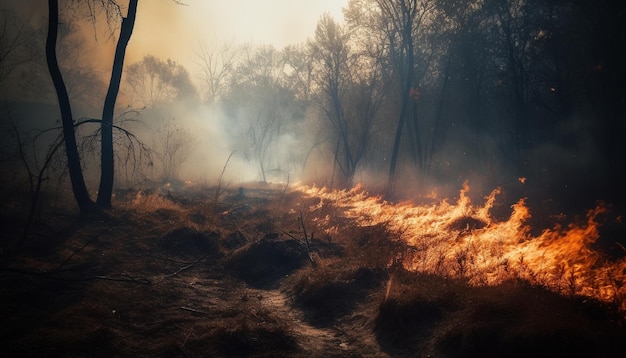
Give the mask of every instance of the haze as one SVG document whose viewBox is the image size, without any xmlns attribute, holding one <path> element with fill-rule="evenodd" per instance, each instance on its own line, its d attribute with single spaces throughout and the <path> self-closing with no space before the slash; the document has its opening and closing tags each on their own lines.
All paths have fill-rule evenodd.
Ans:
<svg viewBox="0 0 626 358">
<path fill-rule="evenodd" d="M 226 179 L 233 181 L 285 182 L 299 180 L 337 187 L 350 187 L 362 182 L 368 189 L 402 197 L 454 196 L 467 179 L 478 197 L 503 186 L 513 200 L 527 196 L 538 204 L 559 202 L 586 207 L 599 199 L 622 203 L 624 196 L 621 152 L 625 152 L 623 61 L 619 36 L 606 35 L 624 32 L 623 12 L 612 3 L 590 1 L 549 3 L 531 1 L 475 2 L 470 7 L 456 6 L 454 2 L 425 0 L 401 5 L 402 0 L 299 1 L 287 0 L 183 1 L 139 1 L 136 26 L 128 47 L 116 114 L 116 119 L 154 151 L 152 161 L 119 167 L 115 185 L 132 186 L 139 182 L 136 173 L 155 181 L 215 183 L 227 162 Z M 0 1 L 6 11 L 3 44 L 18 44 L 2 64 L 3 125 L 7 132 L 52 128 L 59 117 L 43 54 L 47 10 L 45 1 Z M 98 12 L 93 26 L 85 9 L 63 7 L 58 51 L 76 118 L 100 118 L 120 23 L 110 23 Z M 20 167 L 13 136 L 4 141 L 11 171 Z M 86 173 L 98 172 L 97 150 L 85 148 Z M 167 137 L 171 133 L 185 148 L 166 157 Z M 411 16 L 411 32 L 400 31 L 402 21 Z M 8 118 L 19 124 L 17 129 L 8 124 Z M 45 151 L 47 146 L 40 143 L 35 150 Z"/>
<path fill-rule="evenodd" d="M 244 43 L 268 44 L 281 48 L 287 45 L 303 42 L 313 34 L 317 22 L 323 13 L 328 13 L 338 19 L 342 17 L 342 8 L 347 4 L 347 0 L 231 0 L 227 1 L 211 0 L 195 0 L 183 1 L 179 4 L 170 0 L 151 0 L 139 2 L 137 20 L 131 44 L 128 49 L 128 63 L 149 53 L 164 58 L 170 58 L 186 65 L 192 65 L 195 48 L 201 43 L 231 42 Z M 15 8 L 23 16 L 30 16 L 32 21 L 46 16 L 47 6 L 45 1 L 37 0 L 0 0 L 0 8 L 7 9 Z M 100 51 L 106 48 L 106 53 L 112 52 L 114 44 L 105 38 L 101 38 L 99 43 Z M 93 29 L 86 28 L 87 36 L 93 37 Z M 118 2 L 125 6 L 127 1 Z"/>
</svg>

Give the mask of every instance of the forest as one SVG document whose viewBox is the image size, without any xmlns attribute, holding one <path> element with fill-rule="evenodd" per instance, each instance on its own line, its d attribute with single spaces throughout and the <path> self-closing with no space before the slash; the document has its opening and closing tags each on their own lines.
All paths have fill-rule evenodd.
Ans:
<svg viewBox="0 0 626 358">
<path fill-rule="evenodd" d="M 200 356 L 208 350 L 217 356 L 357 356 L 451 356 L 537 354 L 548 344 L 550 352 L 595 352 L 610 357 L 624 333 L 626 251 L 624 154 L 626 150 L 626 6 L 620 0 L 348 0 L 339 19 L 324 12 L 306 40 L 279 48 L 269 44 L 223 40 L 208 43 L 185 37 L 181 42 L 193 47 L 194 58 L 162 58 L 147 51 L 140 57 L 125 54 L 133 48 L 133 26 L 143 18 L 138 0 L 48 0 L 29 10 L 4 1 L 0 14 L 0 215 L 4 233 L 0 246 L 0 278 L 9 289 L 1 295 L 3 315 L 42 304 L 34 296 L 59 295 L 40 309 L 50 311 L 41 327 L 35 323 L 39 310 L 10 318 L 18 329 L 0 344 L 2 352 L 44 354 L 94 355 L 91 346 L 104 348 L 103 354 L 134 355 L 143 350 L 137 340 L 159 331 L 146 356 Z M 134 325 L 155 311 L 164 312 L 160 328 Z M 80 318 L 69 334 L 57 328 L 69 314 Z M 194 7 L 194 1 L 163 0 L 176 9 Z M 54 348 L 33 326 L 64 343 Z M 516 297 L 524 297 L 543 308 L 536 310 Z M 506 328 L 512 330 L 496 340 L 494 332 Z M 117 296 L 142 298 L 124 304 Z M 561 316 L 575 317 L 554 327 Z"/>
<path fill-rule="evenodd" d="M 269 45 L 224 43 L 197 45 L 194 69 L 189 69 L 174 60 L 147 55 L 138 62 L 126 64 L 115 110 L 116 185 L 127 188 L 142 180 L 213 180 L 231 152 L 235 161 L 242 162 L 237 178 L 267 182 L 295 178 L 338 187 L 348 187 L 358 182 L 367 183 L 389 194 L 407 192 L 412 195 L 450 184 L 454 192 L 466 178 L 487 190 L 526 178 L 526 186 L 553 199 L 584 206 L 596 200 L 623 201 L 621 155 L 624 151 L 624 78 L 622 46 L 624 40 L 623 7 L 618 1 L 480 1 L 461 4 L 451 1 L 349 1 L 340 20 L 323 14 L 309 40 L 277 49 Z M 4 106 L 3 181 L 14 185 L 24 180 L 9 173 L 22 172 L 25 164 L 36 172 L 42 166 L 32 156 L 43 157 L 56 135 L 55 95 L 45 63 L 42 29 L 22 20 L 8 10 L 3 12 L 2 67 Z M 114 2 L 93 2 L 81 7 L 73 3 L 62 9 L 57 52 L 75 118 L 86 124 L 76 128 L 84 169 L 96 171 L 99 154 L 94 118 L 100 118 L 108 79 L 79 59 L 89 49 L 79 31 L 97 31 L 79 22 L 97 21 L 115 36 L 122 11 Z M 44 132 L 33 139 L 32 129 Z M 33 114 L 37 105 L 45 115 Z M 62 165 L 52 177 L 61 177 Z M 204 159 L 205 163 L 194 162 L 189 158 Z M 22 160 L 18 148 L 24 148 Z"/>
</svg>

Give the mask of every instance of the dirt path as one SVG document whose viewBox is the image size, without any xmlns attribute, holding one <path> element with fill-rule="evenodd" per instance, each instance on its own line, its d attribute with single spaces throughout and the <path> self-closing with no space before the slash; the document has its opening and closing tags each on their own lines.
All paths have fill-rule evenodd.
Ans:
<svg viewBox="0 0 626 358">
<path fill-rule="evenodd" d="M 368 328 L 361 325 L 365 320 L 363 316 L 348 317 L 341 321 L 339 325 L 328 327 L 317 327 L 306 321 L 301 310 L 294 306 L 292 299 L 278 289 L 266 290 L 250 288 L 246 288 L 247 295 L 252 299 L 258 300 L 264 308 L 274 313 L 287 323 L 304 352 L 303 356 L 372 357 L 388 357 L 385 353 L 381 352 L 377 345 L 373 342 L 371 332 L 366 332 Z"/>
<path fill-rule="evenodd" d="M 344 346 L 340 339 L 336 338 L 336 332 L 330 329 L 315 327 L 303 320 L 302 313 L 290 306 L 290 299 L 283 293 L 278 290 L 261 290 L 249 288 L 250 295 L 259 299 L 264 308 L 268 309 L 286 321 L 294 333 L 299 343 L 305 351 L 322 353 L 341 350 Z"/>
</svg>

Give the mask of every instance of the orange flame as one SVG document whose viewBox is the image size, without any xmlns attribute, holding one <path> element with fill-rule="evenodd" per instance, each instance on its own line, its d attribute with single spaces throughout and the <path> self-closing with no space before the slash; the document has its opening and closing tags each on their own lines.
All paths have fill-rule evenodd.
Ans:
<svg viewBox="0 0 626 358">
<path fill-rule="evenodd" d="M 395 232 L 401 233 L 401 237 L 412 248 L 412 252 L 404 260 L 403 264 L 408 270 L 462 278 L 474 285 L 494 285 L 509 280 L 523 280 L 546 287 L 561 294 L 588 296 L 619 305 L 626 312 L 626 287 L 624 279 L 626 271 L 626 258 L 610 261 L 590 246 L 600 238 L 598 216 L 608 210 L 602 204 L 588 212 L 585 222 L 563 227 L 557 224 L 551 229 L 545 230 L 538 236 L 532 236 L 527 220 L 532 216 L 523 198 L 513 205 L 509 220 L 497 222 L 489 213 L 501 191 L 498 187 L 486 197 L 483 206 L 473 206 L 467 194 L 470 185 L 464 183 L 457 202 L 451 205 L 446 199 L 434 205 L 417 205 L 410 202 L 390 203 L 377 196 L 369 196 L 360 184 L 350 190 L 329 191 L 325 188 L 302 186 L 295 188 L 312 197 L 321 198 L 318 207 L 329 202 L 345 211 L 345 216 L 354 219 L 360 226 L 384 224 Z M 315 218 L 318 225 L 329 234 L 336 233 L 340 228 L 330 226 L 328 217 Z"/>
</svg>

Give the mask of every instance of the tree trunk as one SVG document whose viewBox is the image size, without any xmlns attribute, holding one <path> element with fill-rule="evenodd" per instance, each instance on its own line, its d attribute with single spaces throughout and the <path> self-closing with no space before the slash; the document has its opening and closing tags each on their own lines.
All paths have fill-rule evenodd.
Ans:
<svg viewBox="0 0 626 358">
<path fill-rule="evenodd" d="M 103 208 L 110 208 L 114 178 L 114 163 L 113 136 L 112 132 L 113 126 L 114 110 L 120 85 L 125 54 L 128 43 L 131 37 L 134 26 L 136 15 L 138 0 L 130 0 L 127 17 L 123 18 L 119 37 L 116 49 L 109 86 L 105 100 L 102 117 L 101 130 L 101 174 L 100 183 L 97 200 L 97 204 Z"/>
<path fill-rule="evenodd" d="M 392 183 L 395 179 L 395 175 L 397 164 L 397 160 L 399 155 L 399 151 L 402 134 L 406 116 L 405 114 L 406 110 L 405 98 L 402 99 L 403 102 L 400 113 L 396 130 L 393 147 L 392 154 L 390 162 L 389 179 Z"/>
<path fill-rule="evenodd" d="M 395 135 L 390 165 L 388 180 L 388 192 L 393 194 L 395 188 L 396 172 L 400 146 L 405 123 L 407 121 L 410 97 L 410 91 L 413 79 L 414 53 L 412 32 L 415 13 L 415 3 L 413 3 L 413 7 L 409 8 L 406 3 L 402 1 L 398 4 L 401 6 L 398 22 L 397 30 L 401 37 L 401 45 L 396 60 L 399 65 L 398 70 L 402 103 Z"/>
<path fill-rule="evenodd" d="M 46 44 L 46 58 L 47 64 L 55 89 L 60 108 L 65 146 L 68 163 L 68 167 L 73 193 L 82 215 L 96 210 L 96 206 L 89 196 L 83 176 L 79 153 L 78 152 L 71 106 L 67 90 L 58 63 L 56 52 L 56 47 L 58 28 L 58 0 L 49 0 L 49 17 L 48 30 Z"/>
<path fill-rule="evenodd" d="M 395 135 L 390 165 L 388 181 L 388 188 L 392 193 L 395 186 L 397 164 L 404 125 L 407 119 L 408 108 L 410 97 L 411 79 L 413 75 L 412 66 L 413 66 L 412 55 L 408 58 L 403 60 L 407 69 L 406 77 L 403 81 L 401 91 L 402 103 Z"/>
</svg>

